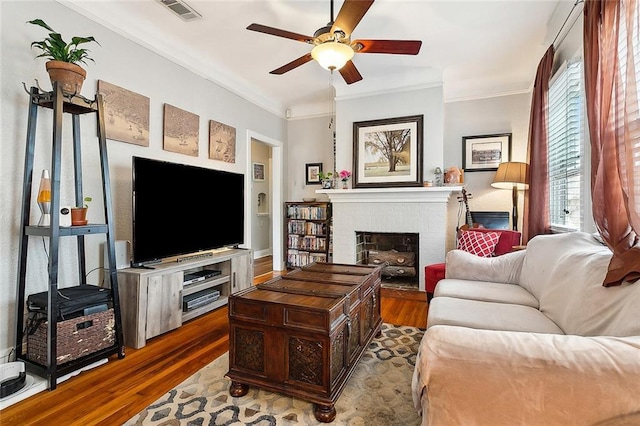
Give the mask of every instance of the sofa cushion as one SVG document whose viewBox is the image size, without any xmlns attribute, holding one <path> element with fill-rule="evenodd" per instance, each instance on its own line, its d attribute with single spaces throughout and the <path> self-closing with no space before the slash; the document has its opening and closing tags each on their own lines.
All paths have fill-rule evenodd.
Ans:
<svg viewBox="0 0 640 426">
<path fill-rule="evenodd" d="M 466 231 L 462 231 L 458 239 L 458 243 L 457 248 L 464 251 L 474 254 L 481 257 L 488 257 L 492 256 L 501 234 L 497 232 L 486 232 Z"/>
<path fill-rule="evenodd" d="M 513 251 L 513 247 L 521 244 L 521 234 L 519 231 L 507 230 L 500 230 L 484 228 L 472 228 L 473 231 L 478 232 L 496 232 L 500 233 L 500 236 L 498 242 L 495 247 L 494 252 L 494 256 L 500 256 Z"/>
<path fill-rule="evenodd" d="M 489 302 L 448 297 L 436 297 L 430 302 L 427 321 L 427 328 L 436 325 L 445 325 L 458 326 L 478 329 L 559 334 L 564 334 L 562 330 L 546 316 L 536 309 L 528 306 L 504 303 Z"/>
<path fill-rule="evenodd" d="M 481 258 L 460 250 L 451 250 L 446 255 L 446 265 L 445 278 L 454 278 L 467 280 L 486 281 L 519 284 L 521 271 L 526 254 L 526 250 L 509 253 L 502 256 L 487 258 Z"/>
<path fill-rule="evenodd" d="M 566 234 L 544 235 L 537 236 L 528 242 L 520 283 L 540 301 L 540 310 L 558 325 L 565 333 L 586 336 L 640 336 L 640 283 L 631 284 L 627 283 L 614 287 L 603 287 L 602 285 L 611 256 L 611 251 L 594 239 L 592 235 L 584 232 L 574 232 Z"/>
<path fill-rule="evenodd" d="M 450 297 L 500 303 L 509 303 L 533 307 L 537 309 L 539 304 L 537 299 L 522 287 L 516 284 L 510 284 L 467 280 L 451 279 L 446 279 L 439 282 L 434 293 L 435 297 Z"/>
</svg>

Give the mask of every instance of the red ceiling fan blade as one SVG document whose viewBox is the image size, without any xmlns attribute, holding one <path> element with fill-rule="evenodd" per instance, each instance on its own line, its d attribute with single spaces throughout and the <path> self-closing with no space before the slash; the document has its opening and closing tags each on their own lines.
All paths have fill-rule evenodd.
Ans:
<svg viewBox="0 0 640 426">
<path fill-rule="evenodd" d="M 362 46 L 359 50 L 355 49 L 357 53 L 371 53 L 396 54 L 417 55 L 420 50 L 422 42 L 413 40 L 355 40 L 351 45 L 356 45 L 358 44 Z"/>
<path fill-rule="evenodd" d="M 270 72 L 270 74 L 274 74 L 279 75 L 283 74 L 308 62 L 312 60 L 312 57 L 310 53 L 308 53 L 297 59 L 285 65 Z"/>
<path fill-rule="evenodd" d="M 355 66 L 352 61 L 348 61 L 339 71 L 343 78 L 347 84 L 351 84 L 356 82 L 362 80 L 363 78 Z"/>
<path fill-rule="evenodd" d="M 247 27 L 248 30 L 254 31 L 276 36 L 294 40 L 308 43 L 313 41 L 313 37 L 308 36 L 284 30 L 263 25 L 254 23 Z"/>
<path fill-rule="evenodd" d="M 375 0 L 345 0 L 331 28 L 331 34 L 339 30 L 344 32 L 349 37 L 353 31 Z"/>
</svg>

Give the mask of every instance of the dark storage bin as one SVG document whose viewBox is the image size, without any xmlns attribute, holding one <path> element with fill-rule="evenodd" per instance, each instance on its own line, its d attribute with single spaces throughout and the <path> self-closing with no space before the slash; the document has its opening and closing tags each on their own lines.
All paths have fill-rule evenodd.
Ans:
<svg viewBox="0 0 640 426">
<path fill-rule="evenodd" d="M 57 322 L 57 365 L 62 364 L 110 347 L 115 345 L 115 327 L 114 310 L 111 308 L 100 312 L 63 321 Z M 29 322 L 34 325 L 29 330 L 27 337 L 27 359 L 47 366 L 47 326 L 46 315 L 31 313 Z"/>
</svg>

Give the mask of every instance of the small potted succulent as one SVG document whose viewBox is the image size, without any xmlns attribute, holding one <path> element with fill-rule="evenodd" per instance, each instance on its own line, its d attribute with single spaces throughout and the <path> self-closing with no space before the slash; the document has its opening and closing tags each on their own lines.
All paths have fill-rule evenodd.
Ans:
<svg viewBox="0 0 640 426">
<path fill-rule="evenodd" d="M 62 85 L 62 90 L 65 95 L 72 95 L 79 94 L 86 76 L 86 71 L 79 65 L 80 63 L 87 64 L 87 61 L 95 62 L 88 54 L 89 50 L 79 46 L 83 44 L 93 42 L 99 44 L 92 36 L 84 37 L 74 36 L 69 43 L 63 40 L 62 36 L 54 30 L 41 19 L 36 19 L 27 22 L 27 23 L 39 26 L 49 31 L 48 37 L 40 41 L 35 41 L 31 43 L 31 47 L 38 48 L 43 52 L 36 57 L 42 57 L 50 59 L 46 64 L 46 69 L 49 74 L 52 85 L 57 82 Z"/>
<path fill-rule="evenodd" d="M 72 226 L 80 226 L 87 225 L 88 221 L 86 218 L 88 207 L 88 203 L 92 201 L 92 197 L 84 197 L 83 201 L 86 203 L 82 206 L 71 207 L 71 222 Z"/>
<path fill-rule="evenodd" d="M 323 173 L 325 172 L 320 171 L 318 176 L 321 182 L 321 185 L 322 189 L 331 189 L 333 186 L 333 173 L 331 172 Z"/>
</svg>

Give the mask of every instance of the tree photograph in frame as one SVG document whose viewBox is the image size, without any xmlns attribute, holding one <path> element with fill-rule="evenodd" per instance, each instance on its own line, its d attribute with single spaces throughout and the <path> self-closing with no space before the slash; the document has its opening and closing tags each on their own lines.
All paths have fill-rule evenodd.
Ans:
<svg viewBox="0 0 640 426">
<path fill-rule="evenodd" d="M 496 171 L 500 162 L 510 161 L 511 153 L 511 145 L 512 133 L 504 133 L 504 134 L 468 136 L 462 138 L 463 167 L 465 171 Z"/>
<path fill-rule="evenodd" d="M 305 181 L 307 185 L 321 185 L 320 173 L 322 172 L 322 163 L 307 163 L 305 166 Z"/>
<path fill-rule="evenodd" d="M 422 186 L 423 134 L 423 115 L 415 115 L 395 118 L 354 122 L 353 127 L 353 188 L 392 187 L 401 187 Z"/>
</svg>

